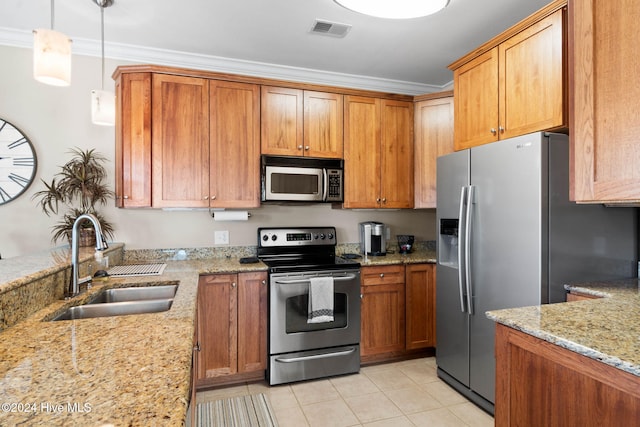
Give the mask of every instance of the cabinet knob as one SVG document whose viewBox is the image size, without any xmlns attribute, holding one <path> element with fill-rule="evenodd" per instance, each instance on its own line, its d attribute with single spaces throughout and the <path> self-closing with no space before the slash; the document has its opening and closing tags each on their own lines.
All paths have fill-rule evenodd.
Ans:
<svg viewBox="0 0 640 427">
<path fill-rule="evenodd" d="M 266 285 L 266 280 L 263 280 L 261 281 L 262 285 Z"/>
<path fill-rule="evenodd" d="M 377 203 L 380 203 L 381 201 L 380 197 L 379 199 L 378 197 L 376 200 Z"/>
<path fill-rule="evenodd" d="M 129 196 L 125 195 L 124 197 L 123 195 L 123 199 L 129 199 Z"/>
<path fill-rule="evenodd" d="M 380 278 L 384 278 L 384 273 L 380 273 Z"/>
<path fill-rule="evenodd" d="M 309 146 L 305 146 L 305 150 L 309 151 L 308 150 L 311 148 Z"/>
<path fill-rule="evenodd" d="M 388 202 L 387 201 L 386 198 L 383 198 L 382 201 L 384 203 Z"/>
<path fill-rule="evenodd" d="M 215 195 L 211 197 L 211 200 L 216 200 L 217 195 L 216 197 Z"/>
<path fill-rule="evenodd" d="M 299 145 L 298 148 L 300 150 L 302 150 L 303 146 L 301 145 Z"/>
<path fill-rule="evenodd" d="M 496 135 L 497 132 L 495 128 L 491 128 L 490 131 L 493 135 Z"/>
<path fill-rule="evenodd" d="M 500 132 L 500 133 L 504 133 L 505 129 L 503 126 L 499 126 L 499 128 L 498 128 Z"/>
<path fill-rule="evenodd" d="M 231 288 L 235 288 L 236 286 L 236 282 L 232 282 L 231 286 L 233 287 Z"/>
<path fill-rule="evenodd" d="M 203 200 L 207 200 L 210 198 L 208 196 L 204 196 L 203 199 Z"/>
</svg>

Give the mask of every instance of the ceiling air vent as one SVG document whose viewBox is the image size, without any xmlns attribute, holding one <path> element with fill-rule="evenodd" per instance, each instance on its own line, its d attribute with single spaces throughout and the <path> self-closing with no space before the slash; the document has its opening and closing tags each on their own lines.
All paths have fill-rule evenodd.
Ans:
<svg viewBox="0 0 640 427">
<path fill-rule="evenodd" d="M 325 20 L 316 19 L 310 31 L 312 33 L 330 36 L 337 37 L 344 37 L 351 30 L 351 25 L 327 21 Z"/>
</svg>

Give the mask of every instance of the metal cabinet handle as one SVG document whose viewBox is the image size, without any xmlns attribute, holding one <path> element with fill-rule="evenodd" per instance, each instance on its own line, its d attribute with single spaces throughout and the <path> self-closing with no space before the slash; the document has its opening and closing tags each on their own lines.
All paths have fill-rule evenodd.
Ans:
<svg viewBox="0 0 640 427">
<path fill-rule="evenodd" d="M 505 128 L 503 126 L 499 126 L 499 129 L 500 133 L 504 133 L 505 132 Z"/>
<path fill-rule="evenodd" d="M 262 280 L 261 283 L 262 285 L 266 285 L 266 280 Z"/>
<path fill-rule="evenodd" d="M 126 195 L 122 197 L 125 199 L 129 199 L 129 196 Z"/>
<path fill-rule="evenodd" d="M 231 288 L 235 288 L 237 286 L 236 283 L 237 282 L 232 282 L 231 286 L 233 287 Z"/>
<path fill-rule="evenodd" d="M 216 197 L 218 196 L 213 195 L 215 196 L 211 196 L 211 200 L 216 200 Z"/>
<path fill-rule="evenodd" d="M 302 150 L 303 146 L 301 145 L 300 144 L 297 148 L 300 150 Z"/>
<path fill-rule="evenodd" d="M 380 278 L 384 278 L 384 273 L 380 273 Z"/>
<path fill-rule="evenodd" d="M 311 148 L 309 146 L 305 146 L 305 150 L 309 151 L 308 150 Z"/>
<path fill-rule="evenodd" d="M 385 199 L 384 197 L 382 200 L 383 203 L 386 203 L 387 201 L 386 197 Z"/>
<path fill-rule="evenodd" d="M 495 128 L 491 128 L 490 131 L 493 135 L 496 135 L 497 132 Z"/>
<path fill-rule="evenodd" d="M 380 198 L 376 198 L 376 202 L 379 203 L 381 202 L 381 199 Z"/>
<path fill-rule="evenodd" d="M 207 200 L 210 198 L 208 196 L 204 196 L 203 199 L 203 200 Z"/>
</svg>

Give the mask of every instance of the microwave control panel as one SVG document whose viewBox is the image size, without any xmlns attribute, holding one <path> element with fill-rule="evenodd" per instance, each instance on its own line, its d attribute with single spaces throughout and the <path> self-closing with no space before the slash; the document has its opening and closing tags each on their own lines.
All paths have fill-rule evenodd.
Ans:
<svg viewBox="0 0 640 427">
<path fill-rule="evenodd" d="M 340 169 L 327 169 L 327 192 L 326 201 L 343 201 L 342 191 L 343 171 Z"/>
</svg>

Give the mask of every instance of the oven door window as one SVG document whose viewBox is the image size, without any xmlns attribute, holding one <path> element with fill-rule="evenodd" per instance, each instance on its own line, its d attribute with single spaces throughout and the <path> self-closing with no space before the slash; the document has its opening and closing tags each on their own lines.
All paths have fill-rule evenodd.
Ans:
<svg viewBox="0 0 640 427">
<path fill-rule="evenodd" d="M 308 317 L 308 293 L 287 298 L 285 306 L 285 321 L 287 334 L 340 328 L 344 328 L 348 326 L 347 315 L 347 302 L 348 296 L 344 293 L 334 293 L 334 321 L 321 323 L 307 323 Z"/>
</svg>

